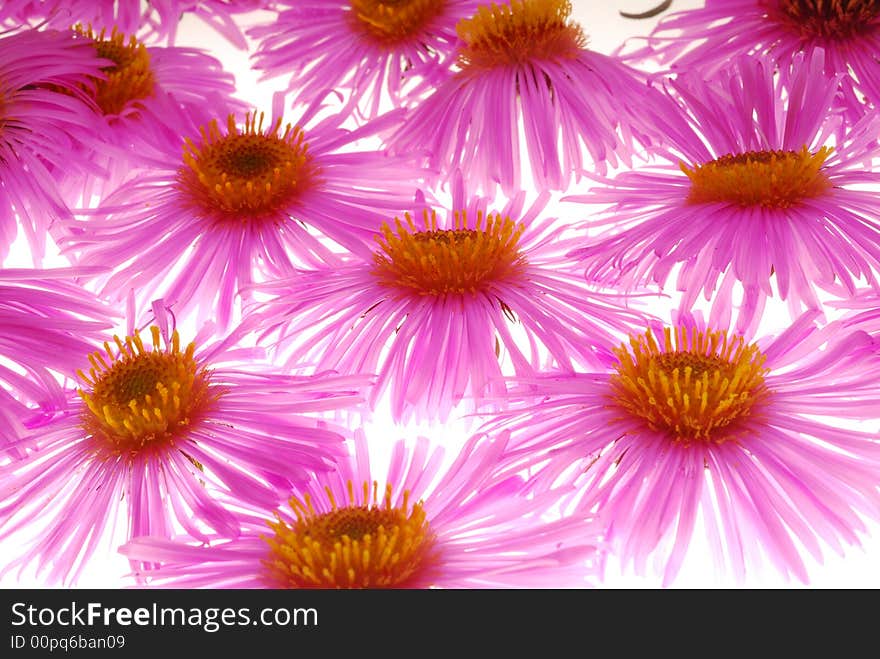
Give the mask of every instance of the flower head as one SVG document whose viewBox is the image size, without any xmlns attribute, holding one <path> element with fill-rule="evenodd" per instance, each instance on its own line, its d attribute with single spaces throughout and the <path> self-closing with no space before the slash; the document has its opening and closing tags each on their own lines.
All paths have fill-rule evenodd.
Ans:
<svg viewBox="0 0 880 659">
<path fill-rule="evenodd" d="M 19 230 L 24 233 L 35 260 L 39 261 L 45 253 L 47 229 L 53 221 L 70 217 L 70 211 L 62 198 L 60 183 L 65 175 L 75 176 L 96 172 L 86 156 L 78 155 L 79 143 L 90 135 L 94 125 L 90 110 L 84 102 L 83 88 L 93 87 L 92 76 L 98 73 L 100 61 L 91 49 L 76 41 L 69 33 L 50 30 L 20 30 L 0 37 L 0 179 L 4 193 L 0 199 L 0 262 L 4 261 Z"/>
<path fill-rule="evenodd" d="M 654 326 L 619 347 L 617 365 L 604 372 L 540 377 L 527 381 L 517 407 L 489 424 L 512 430 L 512 452 L 520 454 L 511 470 L 532 467 L 534 488 L 560 482 L 575 482 L 581 492 L 571 503 L 575 510 L 594 511 L 610 522 L 609 543 L 624 565 L 631 563 L 642 573 L 655 564 L 669 585 L 684 563 L 699 516 L 718 570 L 730 569 L 740 582 L 749 570 L 767 560 L 783 575 L 807 582 L 808 572 L 799 547 L 821 562 L 823 544 L 842 554 L 844 544 L 855 544 L 866 528 L 861 516 L 878 519 L 880 442 L 875 429 L 860 427 L 880 414 L 878 387 L 880 349 L 867 333 L 836 323 L 820 327 L 815 324 L 818 313 L 805 314 L 778 336 L 754 340 L 684 314 L 671 326 Z"/>
<path fill-rule="evenodd" d="M 297 264 L 336 260 L 327 239 L 364 253 L 379 217 L 410 205 L 417 183 L 408 159 L 387 157 L 378 152 L 350 150 L 363 133 L 340 130 L 335 117 L 317 119 L 313 107 L 296 123 L 284 123 L 281 116 L 266 122 L 263 114 L 247 113 L 241 126 L 234 115 L 210 122 L 197 133 L 183 136 L 183 151 L 167 152 L 155 167 L 142 170 L 113 191 L 98 208 L 83 214 L 82 220 L 64 227 L 65 236 L 58 238 L 64 252 L 82 264 L 102 264 L 118 268 L 116 272 L 103 280 L 103 292 L 122 297 L 131 287 L 142 291 L 145 296 L 163 296 L 180 315 L 197 308 L 205 320 L 217 314 L 220 324 L 228 327 L 243 288 L 267 274 L 290 273 Z"/>
<path fill-rule="evenodd" d="M 197 348 L 196 342 L 184 343 L 176 330 L 170 330 L 163 306 L 154 306 L 158 321 L 144 338 L 136 329 L 80 359 L 88 366 L 77 371 L 79 389 L 68 392 L 67 403 L 20 441 L 34 452 L 2 469 L 0 493 L 0 537 L 22 534 L 21 552 L 6 568 L 35 564 L 39 570 L 49 569 L 47 582 L 72 582 L 103 542 L 109 542 L 118 517 L 122 515 L 128 534 L 166 536 L 182 532 L 201 539 L 210 531 L 232 537 L 238 533 L 238 522 L 227 508 L 234 503 L 274 507 L 294 484 L 309 479 L 313 472 L 330 469 L 343 449 L 343 436 L 321 415 L 357 404 L 368 379 L 323 374 L 312 377 L 290 377 L 268 373 L 253 350 L 235 349 L 229 338 Z"/>
<path fill-rule="evenodd" d="M 78 23 L 73 29 L 79 40 L 89 43 L 105 64 L 87 92 L 96 115 L 95 133 L 86 143 L 85 156 L 101 167 L 102 176 L 69 176 L 64 187 L 66 197 L 71 206 L 92 206 L 139 168 L 162 165 L 165 154 L 178 151 L 186 133 L 197 131 L 198 126 L 210 121 L 215 112 L 244 110 L 244 104 L 234 99 L 234 76 L 223 71 L 221 63 L 204 51 L 192 48 L 149 45 L 114 28 L 97 31 Z"/>
<path fill-rule="evenodd" d="M 473 16 L 459 22 L 456 28 L 461 41 L 458 51 L 459 70 L 414 109 L 401 128 L 387 138 L 392 150 L 428 149 L 430 167 L 446 173 L 459 166 L 474 186 L 491 195 L 499 183 L 508 196 L 526 186 L 529 174 L 539 190 L 566 188 L 573 175 L 579 178 L 584 172 L 584 150 L 589 154 L 590 166 L 604 172 L 607 165 L 629 162 L 637 144 L 650 145 L 657 126 L 662 126 L 669 101 L 649 86 L 645 76 L 612 58 L 586 49 L 584 31 L 568 17 L 572 8 L 566 0 L 513 0 L 508 4 L 481 5 Z"/>
<path fill-rule="evenodd" d="M 327 89 L 348 89 L 351 95 L 350 102 L 356 106 L 361 114 L 369 118 L 377 116 L 382 101 L 399 105 L 434 87 L 451 74 L 457 40 L 455 24 L 475 11 L 479 0 L 286 0 L 277 4 L 283 8 L 271 24 L 252 28 L 248 34 L 260 43 L 253 57 L 255 68 L 264 72 L 264 77 L 291 74 L 290 87 L 299 100 L 308 101 L 325 94 Z"/>
<path fill-rule="evenodd" d="M 876 154 L 877 117 L 867 117 L 835 138 L 836 128 L 827 124 L 835 86 L 822 72 L 821 52 L 795 62 L 788 76 L 796 83 L 791 92 L 785 92 L 770 63 L 744 58 L 732 64 L 728 76 L 712 84 L 683 73 L 671 86 L 681 97 L 681 109 L 689 124 L 670 133 L 669 146 L 656 165 L 620 174 L 585 194 L 568 197 L 569 201 L 607 204 L 608 230 L 572 253 L 585 263 L 587 278 L 615 286 L 666 284 L 678 267 L 676 287 L 683 293 L 682 305 L 693 307 L 701 293 L 712 302 L 713 323 L 726 325 L 736 295 L 741 295 L 737 329 L 742 332 L 758 323 L 766 301 L 775 294 L 787 301 L 793 318 L 808 308 L 820 309 L 819 292 L 852 295 L 861 279 L 873 282 L 880 263 L 880 237 L 875 195 L 863 186 L 880 182 L 878 173 L 865 170 L 864 163 Z"/>
<path fill-rule="evenodd" d="M 550 491 L 531 498 L 519 478 L 495 479 L 494 470 L 507 438 L 471 437 L 452 465 L 442 468 L 442 449 L 432 449 L 427 438 L 420 438 L 413 449 L 401 440 L 394 445 L 388 470 L 371 469 L 366 443 L 360 433 L 353 457 L 340 463 L 338 471 L 323 475 L 310 485 L 296 490 L 288 505 L 272 514 L 246 514 L 239 537 L 200 548 L 157 538 L 137 538 L 120 549 L 130 559 L 159 564 L 158 569 L 140 573 L 152 584 L 169 587 L 296 588 L 470 588 L 538 587 L 563 583 L 586 587 L 601 568 L 603 553 L 597 529 L 586 515 L 547 522 L 541 517 L 561 495 Z"/>
<path fill-rule="evenodd" d="M 553 218 L 539 218 L 547 199 L 541 197 L 529 208 L 524 208 L 525 194 L 521 192 L 498 211 L 489 210 L 487 200 L 467 195 L 459 181 L 449 209 L 426 208 L 382 223 L 373 253 L 367 258 L 354 255 L 341 264 L 298 272 L 295 276 L 261 284 L 259 290 L 273 297 L 249 311 L 250 319 L 265 336 L 275 335 L 276 347 L 290 366 L 379 374 L 371 399 L 375 407 L 388 389 L 393 418 L 446 419 L 459 403 L 475 409 L 504 392 L 503 375 L 511 371 L 527 375 L 548 366 L 571 369 L 574 364 L 609 364 L 612 354 L 595 347 L 609 343 L 609 337 L 644 321 L 620 296 L 591 291 L 563 255 L 572 245 Z"/>
<path fill-rule="evenodd" d="M 794 81 L 788 76 L 795 61 L 805 54 L 808 59 L 814 52 L 824 51 L 824 71 L 842 83 L 840 100 L 856 117 L 864 113 L 865 105 L 854 91 L 859 91 L 875 106 L 880 98 L 880 74 L 877 70 L 874 54 L 880 49 L 880 4 L 875 0 L 716 0 L 701 7 L 674 13 L 661 20 L 649 37 L 647 46 L 628 55 L 628 61 L 639 62 L 646 58 L 655 58 L 679 71 L 697 69 L 710 76 L 741 56 L 747 54 L 767 59 L 779 68 L 785 87 Z"/>
</svg>

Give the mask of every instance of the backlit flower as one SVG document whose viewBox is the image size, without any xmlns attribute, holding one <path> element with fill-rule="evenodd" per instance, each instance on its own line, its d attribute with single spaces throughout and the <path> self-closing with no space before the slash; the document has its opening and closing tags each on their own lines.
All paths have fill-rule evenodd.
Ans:
<svg viewBox="0 0 880 659">
<path fill-rule="evenodd" d="M 103 176 L 68 176 L 65 187 L 65 197 L 71 206 L 91 206 L 126 179 L 134 169 L 162 165 L 165 153 L 179 153 L 184 135 L 197 132 L 199 126 L 208 122 L 218 114 L 245 109 L 245 104 L 232 98 L 235 91 L 234 77 L 223 70 L 221 63 L 204 51 L 193 48 L 150 46 L 116 29 L 98 31 L 79 24 L 73 29 L 79 39 L 91 45 L 99 57 L 111 64 L 101 68 L 101 77 L 90 84 L 87 94 L 93 104 L 97 118 L 95 129 L 82 156 L 100 166 Z"/>
<path fill-rule="evenodd" d="M 844 103 L 858 115 L 865 111 L 862 99 L 852 92 L 853 85 L 876 107 L 880 98 L 880 75 L 875 56 L 880 49 L 880 3 L 876 0 L 710 0 L 705 6 L 674 13 L 661 20 L 648 39 L 648 45 L 629 56 L 632 61 L 639 62 L 648 57 L 655 58 L 677 70 L 699 69 L 706 75 L 712 75 L 740 56 L 748 54 L 766 58 L 779 68 L 785 85 L 791 80 L 785 77 L 796 60 L 820 50 L 825 52 L 824 67 L 827 74 L 841 76 Z"/>
<path fill-rule="evenodd" d="M 280 10 L 276 19 L 269 24 L 252 28 L 248 34 L 260 43 L 253 56 L 254 68 L 264 72 L 264 77 L 291 74 L 290 87 L 298 99 L 309 100 L 322 95 L 329 89 L 348 89 L 351 94 L 351 100 L 367 118 L 376 116 L 383 101 L 399 105 L 418 92 L 431 89 L 449 76 L 451 67 L 455 60 L 457 40 L 455 26 L 458 21 L 471 15 L 477 8 L 480 0 L 284 0 L 277 4 Z"/>
<path fill-rule="evenodd" d="M 657 91 L 649 87 L 643 74 L 608 56 L 586 49 L 586 38 L 580 26 L 569 19 L 571 4 L 564 0 L 513 0 L 508 4 L 482 5 L 472 17 L 459 22 L 456 28 L 461 41 L 458 53 L 458 70 L 412 111 L 401 128 L 387 138 L 392 150 L 428 149 L 431 168 L 447 173 L 459 166 L 474 188 L 492 194 L 498 183 L 508 195 L 528 186 L 529 175 L 539 190 L 566 188 L 573 175 L 578 179 L 587 168 L 605 172 L 606 166 L 628 163 L 638 144 L 647 145 L 663 123 L 668 101 Z"/>
<path fill-rule="evenodd" d="M 19 230 L 23 232 L 36 263 L 44 256 L 48 228 L 53 221 L 71 216 L 58 187 L 64 175 L 82 175 L 95 169 L 87 159 L 76 155 L 78 140 L 86 138 L 94 128 L 92 113 L 83 100 L 82 86 L 88 88 L 101 63 L 93 50 L 75 41 L 68 32 L 25 30 L 0 36 L 0 179 L 3 193 L 0 197 L 0 264 L 4 261 Z"/>
<path fill-rule="evenodd" d="M 411 205 L 418 175 L 407 159 L 387 157 L 377 152 L 351 150 L 363 132 L 341 130 L 335 117 L 324 118 L 312 107 L 295 123 L 284 123 L 281 117 L 264 122 L 264 114 L 247 113 L 241 126 L 233 114 L 202 127 L 200 133 L 187 135 L 182 155 L 179 150 L 167 153 L 160 165 L 140 171 L 106 197 L 98 208 L 83 214 L 81 220 L 65 227 L 67 235 L 58 239 L 65 253 L 82 264 L 99 264 L 118 268 L 113 275 L 102 279 L 103 293 L 120 298 L 133 287 L 147 297 L 164 297 L 179 314 L 198 308 L 203 319 L 217 317 L 224 327 L 230 322 L 240 290 L 267 272 L 276 276 L 291 272 L 295 264 L 335 259 L 326 237 L 351 249 L 369 253 L 368 244 L 381 217 Z"/>
<path fill-rule="evenodd" d="M 876 338 L 838 323 L 816 327 L 817 312 L 803 315 L 778 336 L 753 340 L 683 315 L 673 326 L 653 327 L 618 348 L 618 364 L 609 371 L 540 377 L 525 381 L 519 408 L 490 423 L 513 431 L 511 444 L 520 454 L 514 468 L 533 467 L 535 489 L 557 482 L 575 482 L 581 491 L 572 503 L 575 510 L 595 511 L 611 523 L 610 549 L 639 574 L 659 571 L 670 585 L 685 561 L 698 519 L 718 571 L 731 571 L 737 580 L 767 561 L 783 576 L 809 580 L 804 553 L 821 562 L 824 548 L 842 554 L 845 544 L 857 544 L 866 527 L 863 518 L 880 519 L 880 439 L 875 422 L 880 414 L 880 352 Z"/>
<path fill-rule="evenodd" d="M 244 12 L 267 7 L 272 0 L 145 0 L 47 0 L 4 0 L 0 12 L 0 24 L 14 26 L 44 24 L 63 30 L 78 22 L 92 25 L 98 30 L 105 29 L 109 32 L 115 28 L 123 33 L 137 36 L 139 40 L 152 43 L 163 42 L 170 44 L 175 42 L 181 20 L 186 14 L 198 18 L 238 48 L 246 48 L 245 38 L 235 19 Z"/>
<path fill-rule="evenodd" d="M 553 218 L 539 218 L 547 200 L 543 197 L 524 210 L 525 193 L 515 196 L 499 211 L 489 210 L 486 199 L 467 196 L 459 183 L 450 208 L 438 211 L 426 207 L 382 223 L 373 252 L 367 257 L 353 255 L 343 263 L 297 272 L 293 277 L 267 282 L 257 289 L 273 297 L 249 311 L 249 321 L 271 338 L 289 366 L 311 365 L 316 369 L 378 373 L 378 382 L 370 397 L 374 407 L 388 390 L 393 418 L 445 419 L 462 402 L 469 412 L 505 392 L 502 375 L 512 370 L 525 376 L 550 365 L 571 370 L 575 364 L 594 365 L 610 363 L 612 355 L 598 346 L 616 342 L 608 337 L 644 323 L 637 312 L 625 308 L 623 297 L 588 290 L 574 263 L 563 256 L 573 245 Z"/>
<path fill-rule="evenodd" d="M 24 434 L 25 420 L 34 415 L 51 414 L 65 405 L 65 396 L 59 374 L 75 372 L 79 360 L 103 334 L 115 324 L 115 314 L 111 308 L 73 282 L 74 277 L 93 273 L 75 269 L 0 269 L 0 449 Z M 21 457 L 21 450 L 15 450 L 14 455 Z"/>
<path fill-rule="evenodd" d="M 242 515 L 242 534 L 235 539 L 200 547 L 158 538 L 137 538 L 120 549 L 128 558 L 161 565 L 148 573 L 150 585 L 179 588 L 433 588 L 578 587 L 590 586 L 602 565 L 603 549 L 595 526 L 586 515 L 546 522 L 541 516 L 559 499 L 559 493 L 547 492 L 531 497 L 517 477 L 498 481 L 493 472 L 506 441 L 503 436 L 493 440 L 477 436 L 469 439 L 452 465 L 442 467 L 442 449 L 434 447 L 423 437 L 410 449 L 402 440 L 395 444 L 387 468 L 371 469 L 367 446 L 361 434 L 354 455 L 333 473 L 323 474 L 308 487 L 296 490 L 287 507 L 261 517 L 253 513 Z"/>
<path fill-rule="evenodd" d="M 56 416 L 20 441 L 34 452 L 0 470 L 0 539 L 17 548 L 13 557 L 6 553 L 5 570 L 35 565 L 48 582 L 73 583 L 90 558 L 115 539 L 114 528 L 121 522 L 127 535 L 169 536 L 181 532 L 203 540 L 211 532 L 231 537 L 238 533 L 238 521 L 228 508 L 233 503 L 275 507 L 294 484 L 310 480 L 312 472 L 330 469 L 343 450 L 343 436 L 321 417 L 325 413 L 349 408 L 362 399 L 358 391 L 368 383 L 364 378 L 324 374 L 308 378 L 274 375 L 252 350 L 236 349 L 229 339 L 197 349 L 195 342 L 185 344 L 176 330 L 170 330 L 162 307 L 156 307 L 159 324 L 151 326 L 147 338 L 132 328 L 128 337 L 104 343 L 103 349 L 79 357 L 86 366 L 75 374 L 80 387 Z"/>
<path fill-rule="evenodd" d="M 669 148 L 655 164 L 619 174 L 584 194 L 567 198 L 572 201 L 607 205 L 607 220 L 587 220 L 589 226 L 607 225 L 609 229 L 572 254 L 582 259 L 588 278 L 611 286 L 666 285 L 674 276 L 684 307 L 691 308 L 702 294 L 712 302 L 713 323 L 726 325 L 732 305 L 739 304 L 738 332 L 757 324 L 767 299 L 778 294 L 795 318 L 806 309 L 820 309 L 819 293 L 852 294 L 861 281 L 876 282 L 875 273 L 880 265 L 880 210 L 877 194 L 865 186 L 880 184 L 880 174 L 866 169 L 865 163 L 877 154 L 878 117 L 867 117 L 835 138 L 836 127 L 825 123 L 831 113 L 835 84 L 822 74 L 821 53 L 796 61 L 789 73 L 793 90 L 785 92 L 770 63 L 746 58 L 732 64 L 728 76 L 711 85 L 696 75 L 681 75 L 671 86 L 682 98 L 681 110 L 691 124 L 668 135 Z"/>
</svg>

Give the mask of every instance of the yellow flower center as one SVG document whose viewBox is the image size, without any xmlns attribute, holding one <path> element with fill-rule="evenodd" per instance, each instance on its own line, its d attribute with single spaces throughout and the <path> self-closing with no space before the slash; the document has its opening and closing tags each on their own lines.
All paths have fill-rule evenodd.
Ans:
<svg viewBox="0 0 880 659">
<path fill-rule="evenodd" d="M 690 178 L 691 186 L 687 199 L 688 203 L 726 202 L 744 207 L 761 206 L 768 208 L 788 208 L 805 199 L 819 197 L 833 186 L 821 169 L 832 149 L 823 147 L 813 154 L 804 146 L 800 151 L 764 151 L 725 155 L 702 165 L 695 165 L 691 168 L 680 162 L 680 169 Z"/>
<path fill-rule="evenodd" d="M 103 28 L 98 37 L 94 35 L 91 28 L 86 28 L 78 24 L 73 29 L 85 37 L 93 40 L 98 56 L 112 61 L 116 64 L 100 69 L 108 76 L 103 80 L 99 79 L 95 80 L 95 100 L 105 115 L 117 115 L 131 102 L 147 98 L 153 95 L 155 83 L 154 76 L 150 66 L 150 56 L 145 46 L 139 42 L 132 36 L 127 39 L 114 28 L 109 38 Z"/>
<path fill-rule="evenodd" d="M 351 0 L 350 4 L 355 27 L 372 40 L 382 46 L 391 47 L 419 38 L 431 22 L 445 10 L 448 0 Z"/>
<path fill-rule="evenodd" d="M 279 588 L 404 588 L 423 577 L 437 560 L 433 535 L 420 502 L 409 508 L 408 493 L 404 493 L 403 503 L 399 508 L 391 505 L 391 485 L 387 485 L 382 503 L 378 503 L 377 484 L 373 483 L 371 505 L 369 484 L 365 482 L 359 504 L 352 484 L 348 482 L 348 505 L 338 506 L 330 489 L 326 489 L 332 511 L 324 513 L 316 513 L 311 497 L 306 494 L 304 503 L 295 497 L 289 501 L 297 519 L 291 526 L 277 516 L 270 526 L 275 533 L 274 537 L 263 537 L 270 549 L 269 557 L 264 561 L 268 582 Z"/>
<path fill-rule="evenodd" d="M 88 375 L 78 370 L 78 376 L 88 387 L 77 391 L 88 407 L 81 420 L 87 433 L 99 441 L 102 448 L 115 455 L 134 454 L 144 449 L 164 449 L 173 444 L 189 426 L 200 418 L 219 394 L 210 390 L 207 373 L 194 359 L 195 344 L 191 343 L 181 353 L 179 335 L 175 330 L 170 345 L 161 350 L 159 327 L 152 326 L 152 348 L 146 347 L 137 332 L 123 341 L 115 337 L 117 352 L 107 342 L 104 346 L 106 354 L 96 352 L 89 356 L 91 367 Z"/>
<path fill-rule="evenodd" d="M 781 13 L 781 20 L 789 25 L 805 39 L 823 39 L 843 41 L 872 29 L 871 23 L 880 13 L 880 0 L 779 0 L 778 8 Z"/>
<path fill-rule="evenodd" d="M 735 428 L 731 424 L 750 415 L 754 407 L 767 393 L 764 379 L 767 369 L 763 368 L 765 357 L 754 344 L 746 345 L 742 337 L 728 337 L 725 332 L 692 330 L 680 326 L 675 332 L 665 327 L 662 350 L 651 331 L 630 338 L 631 352 L 623 345 L 615 351 L 619 360 L 616 373 L 610 377 L 614 403 L 632 416 L 644 421 L 651 430 L 669 433 L 675 441 L 723 443 L 735 436 Z"/>
<path fill-rule="evenodd" d="M 499 66 L 524 64 L 536 60 L 549 60 L 570 59 L 576 57 L 586 44 L 586 39 L 579 25 L 570 21 L 571 3 L 567 0 L 511 0 L 509 4 L 480 6 L 473 18 L 460 20 L 456 28 L 458 35 L 463 43 L 459 51 L 459 65 L 466 70 L 492 69 Z"/>
<path fill-rule="evenodd" d="M 217 217 L 240 221 L 274 214 L 286 207 L 315 182 L 318 170 L 311 157 L 301 129 L 287 125 L 281 133 L 281 118 L 263 132 L 264 114 L 260 113 L 258 122 L 255 113 L 247 113 L 243 132 L 236 127 L 234 115 L 228 117 L 226 134 L 222 133 L 216 120 L 201 129 L 201 140 L 198 145 L 188 138 L 185 142 L 183 159 L 186 165 L 179 170 L 179 184 L 195 205 Z"/>
<path fill-rule="evenodd" d="M 497 213 L 485 216 L 479 211 L 474 228 L 468 228 L 466 212 L 456 212 L 454 229 L 437 229 L 436 212 L 424 211 L 424 230 L 418 230 L 409 214 L 405 214 L 406 226 L 396 217 L 394 231 L 384 222 L 378 240 L 381 249 L 374 256 L 375 267 L 372 272 L 383 286 L 417 292 L 421 295 L 474 294 L 488 290 L 497 283 L 523 276 L 526 262 L 517 245 L 524 227 Z"/>
</svg>

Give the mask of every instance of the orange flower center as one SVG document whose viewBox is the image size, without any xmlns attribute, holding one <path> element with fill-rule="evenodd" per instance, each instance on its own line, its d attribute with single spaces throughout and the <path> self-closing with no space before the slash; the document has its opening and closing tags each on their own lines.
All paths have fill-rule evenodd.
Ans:
<svg viewBox="0 0 880 659">
<path fill-rule="evenodd" d="M 870 30 L 872 21 L 880 14 L 880 1 L 876 0 L 779 0 L 778 5 L 781 20 L 790 26 L 805 39 L 823 39 L 841 41 L 846 40 Z"/>
<path fill-rule="evenodd" d="M 150 65 L 150 55 L 145 46 L 137 41 L 133 35 L 127 39 L 114 28 L 110 36 L 106 37 L 103 29 L 96 38 L 91 29 L 78 24 L 73 29 L 85 37 L 93 40 L 98 56 L 113 61 L 114 65 L 100 69 L 106 74 L 106 79 L 96 79 L 95 84 L 95 100 L 105 115 L 119 114 L 129 103 L 150 97 L 154 94 L 155 80 Z"/>
<path fill-rule="evenodd" d="M 745 207 L 760 206 L 771 208 L 786 208 L 795 205 L 804 199 L 819 197 L 833 186 L 821 169 L 832 149 L 823 147 L 813 154 L 804 146 L 800 151 L 754 151 L 733 155 L 726 155 L 701 165 L 695 165 L 691 168 L 681 162 L 680 167 L 690 180 L 691 186 L 687 201 L 691 203 L 727 202 Z"/>
<path fill-rule="evenodd" d="M 174 444 L 186 429 L 200 418 L 219 394 L 210 388 L 207 373 L 194 359 L 195 344 L 191 343 L 181 353 L 179 335 L 175 330 L 170 345 L 162 349 L 159 328 L 152 326 L 152 348 L 146 347 L 137 332 L 123 341 L 114 337 L 118 351 L 114 352 L 108 342 L 104 346 L 106 354 L 96 352 L 89 356 L 91 367 L 88 375 L 78 370 L 78 376 L 88 386 L 77 391 L 88 407 L 81 419 L 86 432 L 114 455 L 135 454 L 144 449 L 163 449 Z"/>
<path fill-rule="evenodd" d="M 179 185 L 196 205 L 216 217 L 241 220 L 272 215 L 284 209 L 315 182 L 318 169 L 311 159 L 302 129 L 287 125 L 281 133 L 281 118 L 263 132 L 263 113 L 256 120 L 256 113 L 246 115 L 244 131 L 236 127 L 234 115 L 228 117 L 226 134 L 222 133 L 216 120 L 201 129 L 201 140 L 199 145 L 186 138 L 183 157 L 185 164 L 179 172 Z"/>
<path fill-rule="evenodd" d="M 458 35 L 463 43 L 459 51 L 459 65 L 466 70 L 492 69 L 504 65 L 520 65 L 536 60 L 549 60 L 570 59 L 576 57 L 586 44 L 586 39 L 579 25 L 570 21 L 571 3 L 567 0 L 511 0 L 509 4 L 503 5 L 492 4 L 480 6 L 473 18 L 460 20 L 456 28 Z"/>
<path fill-rule="evenodd" d="M 750 415 L 754 407 L 767 393 L 764 377 L 767 372 L 763 367 L 765 357 L 754 344 L 746 345 L 742 337 L 728 337 L 725 332 L 690 330 L 681 326 L 674 331 L 665 327 L 662 350 L 651 331 L 630 338 L 631 351 L 624 345 L 615 351 L 619 360 L 616 373 L 610 377 L 614 403 L 631 416 L 643 421 L 653 430 L 669 433 L 675 441 L 723 443 L 735 436 L 731 424 Z"/>
<path fill-rule="evenodd" d="M 524 227 L 499 214 L 478 214 L 474 228 L 468 228 L 466 212 L 455 212 L 455 229 L 437 229 L 436 213 L 424 211 L 424 230 L 418 230 L 409 214 L 405 214 L 406 226 L 396 217 L 394 231 L 384 222 L 378 240 L 381 249 L 374 256 L 375 267 L 373 273 L 383 286 L 411 291 L 424 295 L 440 296 L 466 293 L 475 294 L 491 289 L 494 284 L 519 277 L 524 273 L 526 263 L 517 245 Z"/>
<path fill-rule="evenodd" d="M 269 525 L 275 533 L 274 537 L 263 537 L 270 549 L 269 556 L 264 562 L 268 581 L 276 588 L 403 588 L 424 574 L 436 560 L 433 535 L 420 502 L 409 507 L 408 493 L 404 493 L 403 504 L 395 508 L 391 503 L 391 486 L 387 485 L 382 503 L 377 499 L 377 483 L 373 483 L 371 505 L 369 484 L 365 482 L 359 503 L 352 484 L 348 482 L 348 505 L 338 506 L 330 489 L 326 489 L 331 511 L 324 513 L 316 513 L 311 497 L 306 494 L 304 503 L 294 496 L 289 502 L 298 519 L 290 526 L 278 516 Z"/>
<path fill-rule="evenodd" d="M 448 0 L 351 0 L 350 4 L 355 27 L 372 40 L 382 46 L 391 47 L 417 39 L 423 34 L 430 23 L 445 10 Z"/>
</svg>

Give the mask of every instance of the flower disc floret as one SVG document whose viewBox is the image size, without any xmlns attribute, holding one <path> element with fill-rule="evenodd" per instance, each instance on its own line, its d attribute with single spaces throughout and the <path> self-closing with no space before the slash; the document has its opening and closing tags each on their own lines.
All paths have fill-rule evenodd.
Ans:
<svg viewBox="0 0 880 659">
<path fill-rule="evenodd" d="M 825 146 L 812 154 L 805 145 L 800 151 L 773 150 L 755 151 L 725 155 L 703 164 L 690 167 L 681 162 L 680 167 L 690 180 L 691 186 L 687 199 L 688 203 L 702 203 L 725 202 L 745 207 L 758 206 L 769 208 L 788 208 L 806 199 L 820 197 L 833 186 L 821 168 L 832 150 Z"/>
<path fill-rule="evenodd" d="M 417 228 L 410 214 L 405 214 L 406 224 L 396 217 L 394 230 L 384 222 L 378 240 L 381 249 L 375 253 L 373 273 L 383 286 L 413 291 L 421 295 L 474 294 L 488 290 L 495 284 L 518 277 L 524 272 L 526 262 L 518 244 L 525 227 L 498 213 L 478 213 L 473 227 L 468 227 L 467 212 L 455 212 L 453 229 L 438 229 L 436 213 L 425 211 L 422 231 Z"/>
<path fill-rule="evenodd" d="M 179 333 L 172 333 L 171 343 L 162 350 L 159 327 L 152 326 L 152 348 L 146 347 L 137 332 L 123 341 L 115 336 L 116 352 L 108 342 L 104 346 L 106 353 L 96 352 L 89 356 L 91 366 L 88 375 L 78 370 L 79 377 L 88 386 L 77 391 L 86 404 L 81 421 L 88 434 L 99 442 L 101 448 L 115 454 L 137 453 L 144 449 L 162 449 L 174 444 L 192 423 L 202 416 L 217 395 L 211 391 L 207 372 L 194 358 L 195 344 L 191 343 L 181 352 Z"/>
<path fill-rule="evenodd" d="M 499 66 L 528 63 L 537 60 L 551 60 L 570 59 L 576 57 L 586 44 L 586 38 L 580 26 L 569 20 L 572 4 L 566 0 L 511 0 L 510 4 L 493 4 L 481 6 L 473 17 L 460 21 L 456 29 L 463 44 L 459 52 L 459 64 L 466 70 L 492 69 Z"/>
<path fill-rule="evenodd" d="M 271 556 L 264 561 L 268 580 L 277 588 L 403 588 L 430 567 L 434 560 L 434 538 L 421 502 L 409 506 L 408 493 L 404 493 L 402 505 L 392 506 L 392 487 L 387 485 L 381 505 L 378 501 L 376 481 L 372 487 L 372 505 L 358 504 L 353 485 L 348 481 L 348 504 L 338 505 L 329 486 L 326 491 L 331 510 L 317 513 L 311 496 L 305 495 L 303 501 L 295 497 L 291 498 L 290 505 L 296 515 L 296 522 L 289 524 L 279 517 L 269 524 L 276 535 L 264 538 L 270 548 Z M 370 501 L 370 486 L 364 481 L 362 502 Z"/>
<path fill-rule="evenodd" d="M 745 343 L 744 338 L 717 331 L 706 331 L 681 326 L 676 329 L 664 328 L 661 347 L 653 331 L 646 331 L 644 335 L 630 337 L 630 351 L 624 345 L 616 350 L 619 361 L 616 372 L 611 377 L 612 397 L 615 405 L 629 415 L 644 422 L 651 430 L 668 433 L 676 442 L 711 442 L 720 444 L 735 436 L 735 422 L 750 417 L 756 405 L 769 393 L 765 384 L 765 357 L 755 345 Z"/>
</svg>

